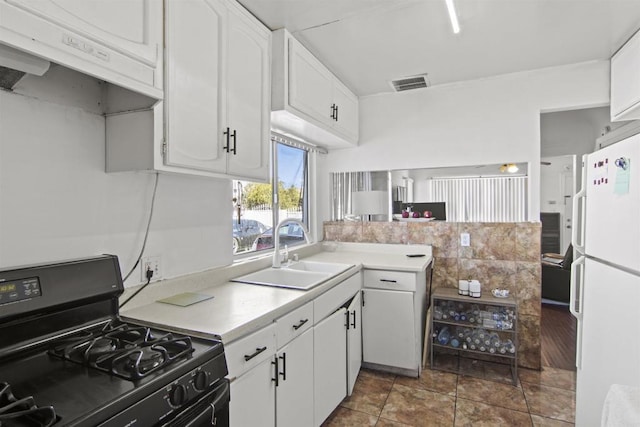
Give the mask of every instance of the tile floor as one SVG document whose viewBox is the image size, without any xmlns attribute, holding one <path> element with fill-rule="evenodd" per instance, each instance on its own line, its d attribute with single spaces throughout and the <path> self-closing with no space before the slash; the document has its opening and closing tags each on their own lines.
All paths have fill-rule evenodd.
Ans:
<svg viewBox="0 0 640 427">
<path fill-rule="evenodd" d="M 418 379 L 363 369 L 358 378 L 352 396 L 346 398 L 322 426 L 532 426 L 557 427 L 573 425 L 575 412 L 575 372 L 546 367 L 539 371 L 519 368 L 518 385 L 514 387 L 509 378 L 480 378 L 426 369 Z"/>
</svg>

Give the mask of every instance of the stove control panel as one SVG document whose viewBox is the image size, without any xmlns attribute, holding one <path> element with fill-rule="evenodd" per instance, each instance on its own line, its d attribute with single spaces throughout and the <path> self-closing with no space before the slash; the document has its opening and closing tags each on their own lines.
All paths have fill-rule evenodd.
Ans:
<svg viewBox="0 0 640 427">
<path fill-rule="evenodd" d="M 164 424 L 189 407 L 202 396 L 211 391 L 215 384 L 227 374 L 225 355 L 223 353 L 205 362 L 195 369 L 182 375 L 163 387 L 129 407 L 124 411 L 111 418 L 98 426 L 103 427 L 141 426 Z"/>
<path fill-rule="evenodd" d="M 3 281 L 0 278 L 0 305 L 6 304 L 29 299 L 41 296 L 41 289 L 39 279 L 35 277 L 28 278 L 8 281 Z"/>
</svg>

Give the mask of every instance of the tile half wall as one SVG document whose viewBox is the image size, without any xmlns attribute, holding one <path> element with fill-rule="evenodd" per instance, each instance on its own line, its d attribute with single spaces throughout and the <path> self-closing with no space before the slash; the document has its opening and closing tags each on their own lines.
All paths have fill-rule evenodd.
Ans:
<svg viewBox="0 0 640 427">
<path fill-rule="evenodd" d="M 433 288 L 444 287 L 457 288 L 458 280 L 475 279 L 481 281 L 483 292 L 489 292 L 494 288 L 506 288 L 517 299 L 519 314 L 519 365 L 528 368 L 539 369 L 541 365 L 540 332 L 541 300 L 541 267 L 540 263 L 541 223 L 461 223 L 437 221 L 423 223 L 401 222 L 324 222 L 324 240 L 348 242 L 402 244 L 432 244 L 434 257 L 434 276 Z M 470 247 L 460 246 L 460 233 L 468 233 L 470 237 Z"/>
</svg>

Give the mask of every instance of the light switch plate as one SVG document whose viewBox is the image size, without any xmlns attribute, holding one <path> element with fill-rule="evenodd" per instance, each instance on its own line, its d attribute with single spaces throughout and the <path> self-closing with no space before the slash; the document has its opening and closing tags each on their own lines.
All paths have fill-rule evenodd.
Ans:
<svg viewBox="0 0 640 427">
<path fill-rule="evenodd" d="M 460 238 L 461 246 L 466 247 L 470 246 L 470 237 L 469 233 L 461 233 Z"/>
</svg>

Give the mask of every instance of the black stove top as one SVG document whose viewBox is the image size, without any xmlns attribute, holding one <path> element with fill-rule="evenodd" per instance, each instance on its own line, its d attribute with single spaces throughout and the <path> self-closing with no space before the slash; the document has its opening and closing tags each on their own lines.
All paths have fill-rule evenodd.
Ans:
<svg viewBox="0 0 640 427">
<path fill-rule="evenodd" d="M 76 265 L 79 261 L 58 265 L 0 272 L 0 285 L 14 290 L 37 285 L 38 292 L 24 299 L 21 293 L 10 302 L 0 302 L 0 382 L 0 427 L 19 426 L 70 426 L 125 425 L 134 420 L 138 426 L 159 425 L 179 413 L 186 406 L 208 392 L 228 373 L 222 343 L 216 340 L 193 337 L 138 323 L 121 321 L 117 312 L 117 298 L 122 288 L 116 257 L 99 257 Z M 59 280 L 71 273 L 75 276 L 83 271 L 94 288 L 90 293 L 74 292 L 79 287 L 87 288 L 83 280 Z M 110 288 L 116 274 L 118 287 L 110 292 L 105 288 Z M 79 294 L 80 300 L 73 299 Z"/>
<path fill-rule="evenodd" d="M 129 324 L 115 320 L 93 330 L 80 332 L 59 340 L 55 344 L 49 351 L 50 354 L 61 358 L 106 372 L 130 380 L 138 380 L 157 371 L 177 360 L 188 358 L 194 351 L 191 337 L 185 336 L 177 336 L 171 333 L 155 332 L 149 327 Z"/>
</svg>

